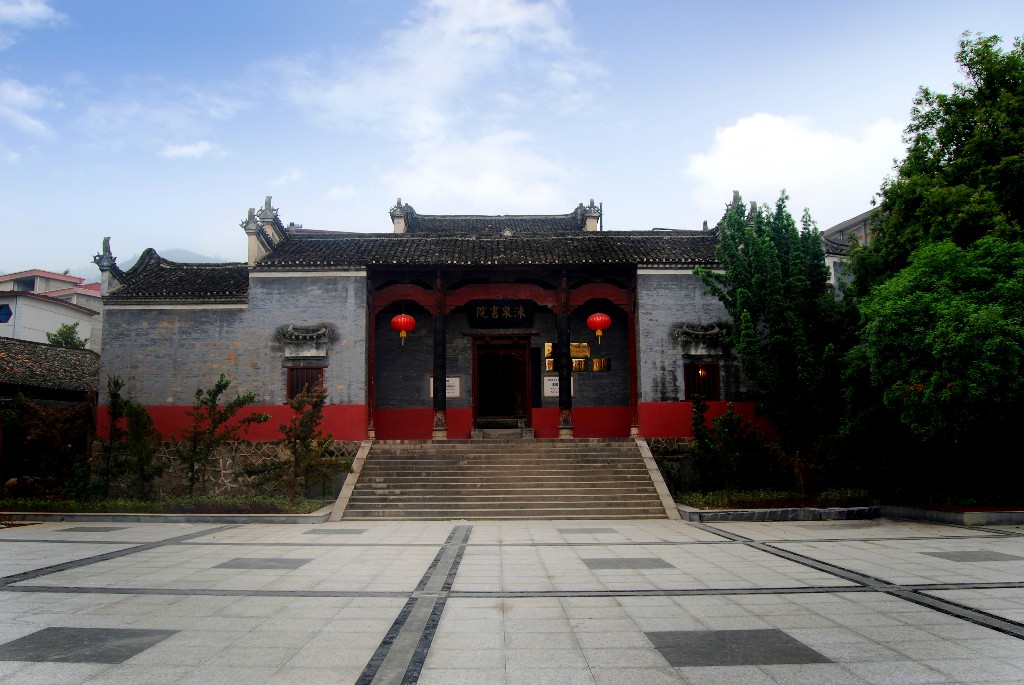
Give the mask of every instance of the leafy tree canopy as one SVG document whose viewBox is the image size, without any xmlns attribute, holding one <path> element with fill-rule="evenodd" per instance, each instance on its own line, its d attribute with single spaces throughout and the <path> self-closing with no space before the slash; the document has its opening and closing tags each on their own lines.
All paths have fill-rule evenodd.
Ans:
<svg viewBox="0 0 1024 685">
<path fill-rule="evenodd" d="M 1009 440 L 1024 409 L 1024 243 L 987 235 L 964 249 L 950 240 L 926 246 L 912 254 L 909 266 L 888 281 L 876 287 L 862 305 L 862 339 L 850 354 L 850 375 L 865 374 L 887 408 L 928 445 L 954 449 L 979 440 Z"/>
<path fill-rule="evenodd" d="M 923 245 L 948 239 L 963 248 L 986 234 L 1020 240 L 1024 218 L 1024 45 L 1021 38 L 1015 38 L 1009 51 L 1000 50 L 1001 37 L 964 34 L 955 58 L 967 81 L 955 85 L 951 94 L 938 93 L 922 86 L 914 100 L 910 123 L 903 133 L 908 155 L 896 166 L 897 176 L 882 183 L 880 209 L 873 225 L 871 243 L 855 254 L 853 265 L 859 293 L 866 294 L 870 287 L 885 280 L 907 265 L 912 252 Z"/>
<path fill-rule="evenodd" d="M 819 233 L 807 210 L 803 215 L 800 229 L 787 207 L 788 196 L 783 191 L 773 209 L 763 205 L 748 224 L 741 201 L 732 202 L 718 228 L 722 233 L 716 256 L 725 272 L 698 271 L 711 292 L 722 301 L 735 323 L 729 339 L 734 344 L 745 375 L 758 395 L 759 407 L 775 425 L 782 448 L 792 453 L 808 447 L 822 431 L 829 432 L 838 414 L 837 347 L 848 327 L 849 305 L 836 299 L 830 286 Z"/>
<path fill-rule="evenodd" d="M 84 349 L 88 343 L 88 339 L 83 339 L 79 337 L 78 332 L 79 322 L 67 323 L 60 325 L 56 331 L 52 333 L 45 333 L 49 344 L 59 347 L 74 349 Z"/>
</svg>

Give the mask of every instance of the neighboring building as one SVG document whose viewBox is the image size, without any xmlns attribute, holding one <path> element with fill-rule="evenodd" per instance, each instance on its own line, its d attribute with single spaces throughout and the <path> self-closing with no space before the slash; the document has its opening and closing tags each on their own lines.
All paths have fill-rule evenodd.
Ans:
<svg viewBox="0 0 1024 685">
<path fill-rule="evenodd" d="M 87 402 L 96 403 L 99 372 L 99 354 L 90 350 L 71 349 L 0 336 L 0 408 L 12 405 L 19 395 L 43 404 L 62 404 Z M 26 452 L 22 432 L 17 425 L 6 430 L 0 413 L 0 482 L 26 473 L 25 464 L 39 455 Z M 62 436 L 62 440 L 71 440 L 72 436 Z"/>
<path fill-rule="evenodd" d="M 852 276 L 845 266 L 846 259 L 853 244 L 864 246 L 870 241 L 872 217 L 877 210 L 871 209 L 825 230 L 821 234 L 826 263 L 829 269 L 830 281 L 834 287 L 841 280 L 851 281 Z"/>
<path fill-rule="evenodd" d="M 99 355 L 91 350 L 77 350 L 0 336 L 0 403 L 11 401 L 20 394 L 30 399 L 64 402 L 79 402 L 94 398 L 98 388 L 99 368 Z"/>
<path fill-rule="evenodd" d="M 714 267 L 718 231 L 599 231 L 600 209 L 592 202 L 564 215 L 524 216 L 421 215 L 400 200 L 391 210 L 392 232 L 375 234 L 316 231 L 282 223 L 269 197 L 259 211 L 251 209 L 241 225 L 249 240 L 248 263 L 192 264 L 169 262 L 149 248 L 129 271 L 120 270 L 106 240 L 95 260 L 102 273 L 106 337 L 100 377 L 120 375 L 127 395 L 147 406 L 163 434 L 180 433 L 197 387 L 209 388 L 221 371 L 234 380 L 230 393 L 252 390 L 272 420 L 249 433 L 252 440 L 276 439 L 278 425 L 291 414 L 284 401 L 307 383 L 323 384 L 330 394 L 323 427 L 339 440 L 469 438 L 475 429 L 502 426 L 530 427 L 537 437 L 690 436 L 690 399 L 698 394 L 711 398 L 712 416 L 724 412 L 728 401 L 750 416 L 737 363 L 722 344 L 729 317 L 719 300 L 706 294 L 694 267 Z M 606 314 L 610 324 L 599 338 L 586 322 L 595 313 Z M 393 327 L 402 313 L 416 324 L 404 339 Z"/>
<path fill-rule="evenodd" d="M 99 282 L 86 284 L 83 278 L 40 270 L 30 270 L 0 276 L 0 336 L 45 343 L 47 339 L 46 334 L 55 332 L 61 325 L 77 323 L 80 337 L 89 339 L 88 348 L 97 352 L 101 351 L 102 337 L 102 301 Z"/>
</svg>

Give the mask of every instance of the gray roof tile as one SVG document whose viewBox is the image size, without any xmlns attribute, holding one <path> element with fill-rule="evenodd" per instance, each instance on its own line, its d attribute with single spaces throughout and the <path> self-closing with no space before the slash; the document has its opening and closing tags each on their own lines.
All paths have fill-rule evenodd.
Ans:
<svg viewBox="0 0 1024 685">
<path fill-rule="evenodd" d="M 72 391 L 94 391 L 98 388 L 99 366 L 99 356 L 91 350 L 63 348 L 41 343 L 0 337 L 0 381 L 6 386 Z"/>
</svg>

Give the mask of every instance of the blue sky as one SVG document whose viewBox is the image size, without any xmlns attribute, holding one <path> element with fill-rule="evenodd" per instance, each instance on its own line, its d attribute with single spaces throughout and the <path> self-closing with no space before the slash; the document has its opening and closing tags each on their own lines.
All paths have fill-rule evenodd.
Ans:
<svg viewBox="0 0 1024 685">
<path fill-rule="evenodd" d="M 1024 2 L 774 2 L 442 0 L 431 1 L 309 0 L 0 0 L 0 202 L 7 223 L 0 272 L 37 268 L 83 272 L 106 234 L 122 260 L 147 248 L 183 248 L 228 260 L 244 260 L 246 243 L 238 222 L 268 194 L 284 219 L 317 229 L 389 232 L 388 210 L 398 197 L 426 214 L 566 213 L 592 198 L 605 205 L 605 229 L 700 228 L 702 221 L 716 222 L 735 188 L 748 200 L 773 202 L 785 187 L 795 215 L 807 206 L 822 229 L 865 210 L 902 148 L 901 137 L 918 86 L 947 91 L 959 77 L 953 58 L 962 31 L 1001 34 L 1007 41 L 1024 32 Z"/>
</svg>

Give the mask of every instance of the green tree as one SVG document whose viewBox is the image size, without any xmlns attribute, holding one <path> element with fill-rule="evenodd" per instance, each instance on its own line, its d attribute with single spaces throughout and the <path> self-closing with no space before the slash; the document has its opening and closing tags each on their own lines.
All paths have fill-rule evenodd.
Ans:
<svg viewBox="0 0 1024 685">
<path fill-rule="evenodd" d="M 154 457 L 160 446 L 161 436 L 154 426 L 153 420 L 144 406 L 132 401 L 126 401 L 124 406 L 126 425 L 124 448 L 128 458 L 128 472 L 133 482 L 136 496 L 145 500 L 149 495 L 149 484 L 163 472 L 163 464 L 154 464 Z"/>
<path fill-rule="evenodd" d="M 125 384 L 119 376 L 114 375 L 107 378 L 108 405 L 106 438 L 100 444 L 100 464 L 103 493 L 103 497 L 109 497 L 111 480 L 121 472 L 122 449 L 126 434 L 124 425 L 126 400 L 121 393 Z"/>
<path fill-rule="evenodd" d="M 1024 212 L 1024 47 L 1019 37 L 1004 52 L 999 36 L 963 35 L 955 58 L 966 79 L 946 95 L 923 87 L 918 91 L 904 139 L 908 146 L 906 157 L 896 166 L 896 176 L 883 182 L 871 242 L 853 254 L 853 267 L 862 320 L 858 344 L 848 353 L 845 383 L 848 402 L 844 431 L 853 442 L 870 435 L 892 473 L 904 472 L 906 487 L 913 487 L 926 474 L 958 474 L 934 483 L 949 490 L 974 487 L 967 476 L 993 472 L 1003 484 L 1010 464 L 997 444 L 1009 437 L 1005 427 L 1020 410 L 1021 308 L 1019 253 Z M 977 455 L 971 468 L 946 469 L 968 454 Z M 914 455 L 927 455 L 927 469 L 922 461 Z"/>
<path fill-rule="evenodd" d="M 903 133 L 908 152 L 896 168 L 896 177 L 884 180 L 869 244 L 854 254 L 853 264 L 858 292 L 863 295 L 907 265 L 911 254 L 923 245 L 949 239 L 963 248 L 986 234 L 1019 240 L 1024 216 L 1024 49 L 1021 38 L 1015 38 L 1010 50 L 1000 50 L 1001 37 L 963 34 L 955 59 L 967 80 L 954 86 L 952 94 L 939 93 L 922 86 L 914 99 L 910 123 Z"/>
<path fill-rule="evenodd" d="M 246 474 L 256 476 L 259 483 L 277 482 L 282 484 L 288 496 L 294 498 L 315 483 L 326 483 L 340 471 L 347 469 L 348 464 L 337 456 L 332 449 L 333 436 L 322 432 L 323 409 L 327 399 L 326 388 L 320 387 L 305 388 L 287 402 L 294 413 L 288 422 L 279 426 L 283 437 L 280 443 L 287 448 L 288 458 L 274 463 L 262 464 L 246 469 Z"/>
<path fill-rule="evenodd" d="M 849 343 L 847 337 L 852 318 L 852 307 L 843 300 L 837 300 L 829 282 L 819 233 L 808 212 L 804 211 L 800 229 L 787 208 L 787 195 L 783 192 L 773 208 L 762 206 L 749 223 L 738 200 L 729 207 L 719 227 L 721 238 L 716 255 L 724 271 L 716 272 L 704 269 L 698 271 L 710 292 L 720 299 L 735 323 L 728 340 L 734 345 L 744 373 L 757 399 L 759 412 L 766 415 L 776 430 L 780 448 L 791 459 L 804 459 L 824 435 L 837 429 L 841 395 L 839 391 L 839 357 Z"/>
<path fill-rule="evenodd" d="M 891 279 L 875 287 L 861 305 L 862 323 L 861 340 L 849 355 L 851 377 L 867 378 L 872 390 L 886 408 L 926 446 L 935 465 L 940 455 L 976 454 L 989 465 L 1009 466 L 1008 453 L 1000 446 L 1015 444 L 1016 422 L 1024 411 L 1024 242 L 1005 240 L 996 236 L 986 236 L 964 248 L 949 240 L 922 247 L 910 256 L 910 264 Z M 980 470 L 1006 475 L 1001 468 L 993 470 L 976 463 Z"/>
<path fill-rule="evenodd" d="M 193 405 L 188 414 L 191 426 L 183 432 L 183 441 L 175 443 L 175 457 L 185 469 L 189 488 L 189 497 L 194 494 L 195 486 L 198 482 L 205 493 L 205 481 L 210 459 L 218 448 L 241 437 L 252 425 L 269 421 L 270 415 L 254 412 L 239 416 L 242 410 L 256 402 L 256 394 L 252 391 L 241 394 L 221 406 L 221 399 L 232 381 L 222 372 L 213 386 L 207 389 L 196 388 Z"/>
<path fill-rule="evenodd" d="M 54 333 L 45 333 L 49 344 L 59 347 L 74 349 L 84 349 L 88 343 L 88 339 L 83 339 L 79 337 L 78 332 L 79 322 L 69 323 L 61 324 Z"/>
</svg>

